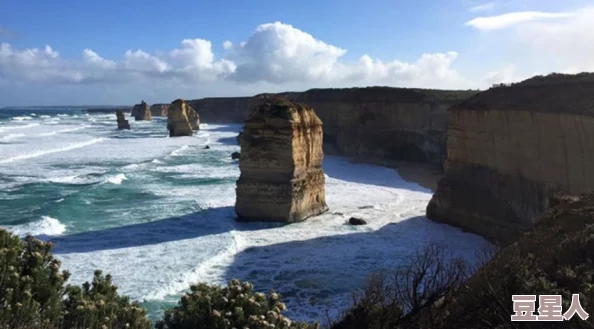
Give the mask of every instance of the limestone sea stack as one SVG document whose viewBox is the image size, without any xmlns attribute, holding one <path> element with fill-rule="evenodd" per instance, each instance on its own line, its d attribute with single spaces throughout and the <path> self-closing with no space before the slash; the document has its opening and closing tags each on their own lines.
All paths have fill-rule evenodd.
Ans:
<svg viewBox="0 0 594 329">
<path fill-rule="evenodd" d="M 199 130 L 200 121 L 199 114 L 187 103 L 186 103 L 188 119 L 192 128 L 192 130 Z"/>
<path fill-rule="evenodd" d="M 322 213 L 328 210 L 325 200 L 325 177 L 322 169 L 323 153 L 322 147 L 323 137 L 322 122 L 311 108 L 277 97 L 262 96 L 259 103 L 250 108 L 241 137 L 241 154 L 239 162 L 240 177 L 237 182 L 235 210 L 239 220 L 250 221 L 262 221 L 297 222 Z"/>
<path fill-rule="evenodd" d="M 152 117 L 166 117 L 168 114 L 169 104 L 154 104 L 150 106 L 150 112 Z"/>
<path fill-rule="evenodd" d="M 140 104 L 136 104 L 133 108 L 131 112 L 131 116 L 135 117 L 135 121 L 150 121 L 152 120 L 151 111 L 149 105 L 144 101 L 143 100 Z"/>
<path fill-rule="evenodd" d="M 128 120 L 126 120 L 122 110 L 116 110 L 116 114 L 118 126 L 118 129 L 130 129 L 130 126 Z"/>
<path fill-rule="evenodd" d="M 176 99 L 176 100 L 172 102 L 168 110 L 168 115 L 167 128 L 169 131 L 169 137 L 188 136 L 192 136 L 193 132 L 190 122 L 189 123 L 187 112 L 188 106 L 184 100 L 180 99 Z"/>
</svg>

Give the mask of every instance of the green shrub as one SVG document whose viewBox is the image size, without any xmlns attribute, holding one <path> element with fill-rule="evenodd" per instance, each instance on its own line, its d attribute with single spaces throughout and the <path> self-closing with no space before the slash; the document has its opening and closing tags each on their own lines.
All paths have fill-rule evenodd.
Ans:
<svg viewBox="0 0 594 329">
<path fill-rule="evenodd" d="M 157 323 L 156 328 L 161 329 L 229 329 L 234 328 L 267 329 L 271 328 L 290 329 L 316 329 L 320 327 L 316 324 L 311 324 L 294 322 L 281 314 L 286 309 L 285 304 L 281 302 L 280 297 L 277 293 L 272 292 L 268 295 L 254 292 L 252 284 L 248 282 L 241 282 L 237 280 L 232 280 L 227 287 L 213 286 L 201 283 L 190 287 L 191 291 L 183 296 L 176 307 L 165 311 L 164 320 Z"/>
<path fill-rule="evenodd" d="M 119 296 L 110 276 L 103 276 L 101 271 L 96 271 L 92 283 L 86 283 L 81 287 L 65 285 L 70 273 L 64 271 L 60 272 L 60 261 L 53 258 L 51 251 L 53 245 L 28 236 L 23 240 L 0 228 L 0 329 L 76 329 L 80 328 L 97 329 L 110 329 L 129 328 L 147 329 L 152 327 L 151 323 L 146 317 L 146 311 L 139 307 L 137 303 L 130 303 L 128 297 Z"/>
</svg>

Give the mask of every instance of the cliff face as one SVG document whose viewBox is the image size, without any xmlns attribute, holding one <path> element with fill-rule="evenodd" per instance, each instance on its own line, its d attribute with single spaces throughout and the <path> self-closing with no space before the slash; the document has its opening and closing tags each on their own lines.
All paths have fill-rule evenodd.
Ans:
<svg viewBox="0 0 594 329">
<path fill-rule="evenodd" d="M 283 99 L 263 97 L 259 105 L 254 106 L 246 119 L 241 141 L 240 168 L 241 174 L 236 187 L 237 197 L 235 210 L 239 218 L 243 220 L 293 222 L 300 221 L 328 210 L 325 200 L 325 178 L 322 169 L 323 152 L 322 147 L 323 138 L 322 123 L 312 109 Z"/>
<path fill-rule="evenodd" d="M 189 122 L 192 128 L 192 130 L 199 130 L 200 120 L 199 114 L 189 105 L 186 102 L 186 110 Z"/>
<path fill-rule="evenodd" d="M 532 227 L 536 219 L 547 207 L 550 198 L 557 192 L 578 193 L 594 190 L 594 78 L 584 83 L 583 76 L 565 77 L 562 83 L 553 83 L 545 78 L 532 79 L 510 87 L 501 87 L 488 90 L 451 109 L 451 116 L 447 140 L 447 159 L 444 164 L 446 173 L 427 209 L 427 217 L 445 222 L 502 242 L 513 240 L 520 233 Z"/>
<path fill-rule="evenodd" d="M 168 115 L 169 104 L 154 104 L 150 106 L 150 110 L 151 116 L 155 117 L 166 116 Z"/>
<path fill-rule="evenodd" d="M 178 100 L 173 101 L 169 108 L 168 113 L 167 129 L 169 130 L 169 137 L 188 136 L 193 136 L 193 131 L 187 115 L 187 106 L 186 102 L 180 99 L 176 99 Z"/>
<path fill-rule="evenodd" d="M 116 110 L 116 115 L 118 127 L 118 129 L 130 129 L 130 126 L 128 120 L 125 119 L 125 115 L 123 114 L 122 110 Z"/>
<path fill-rule="evenodd" d="M 237 123 L 244 122 L 247 114 L 249 97 L 229 97 L 227 98 L 206 98 L 188 101 L 188 103 L 194 110 L 200 114 L 200 117 L 203 122 L 214 123 Z"/>
<path fill-rule="evenodd" d="M 474 95 L 475 91 L 447 91 L 376 87 L 367 88 L 333 89 L 314 89 L 303 92 L 288 92 L 275 95 L 312 107 L 324 123 L 324 140 L 328 151 L 333 151 L 343 155 L 362 158 L 373 158 L 389 160 L 408 160 L 430 162 L 440 166 L 445 156 L 445 144 L 449 113 L 445 110 L 450 106 Z M 242 122 L 245 118 L 246 110 L 258 102 L 257 98 L 237 97 L 239 98 L 209 98 L 191 101 L 192 106 L 196 108 L 205 122 Z"/>
<path fill-rule="evenodd" d="M 135 121 L 142 121 L 146 120 L 148 121 L 152 120 L 151 112 L 149 106 L 146 102 L 142 101 L 140 104 L 136 104 L 132 109 L 131 114 L 135 119 Z"/>
</svg>

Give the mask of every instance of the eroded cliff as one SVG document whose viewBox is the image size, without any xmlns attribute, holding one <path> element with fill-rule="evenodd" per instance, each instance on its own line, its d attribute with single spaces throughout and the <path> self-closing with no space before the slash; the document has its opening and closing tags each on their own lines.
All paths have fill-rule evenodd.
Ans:
<svg viewBox="0 0 594 329">
<path fill-rule="evenodd" d="M 295 222 L 317 215 L 328 210 L 325 200 L 325 177 L 322 169 L 323 153 L 322 147 L 323 139 L 322 122 L 311 108 L 278 97 L 262 97 L 249 113 L 241 137 L 241 151 L 239 165 L 241 173 L 237 182 L 235 210 L 240 220 Z"/>
<path fill-rule="evenodd" d="M 594 75 L 555 76 L 534 78 L 512 86 L 492 88 L 452 108 L 447 140 L 447 158 L 444 164 L 446 175 L 439 183 L 438 188 L 427 208 L 427 216 L 432 219 L 458 226 L 491 239 L 505 242 L 513 240 L 522 232 L 530 229 L 544 210 L 555 193 L 579 193 L 594 190 Z"/>
<path fill-rule="evenodd" d="M 170 104 L 154 104 L 150 106 L 150 111 L 152 116 L 155 117 L 167 116 L 168 115 L 168 111 Z"/>
<path fill-rule="evenodd" d="M 167 128 L 169 131 L 169 137 L 189 136 L 193 136 L 193 132 L 192 127 L 188 119 L 187 110 L 187 105 L 185 101 L 180 99 L 176 99 L 176 100 L 172 102 L 168 110 L 168 115 Z"/>
<path fill-rule="evenodd" d="M 187 103 L 186 104 L 186 110 L 188 119 L 190 124 L 192 128 L 192 130 L 199 130 L 200 122 L 200 117 L 198 113 Z"/>
<path fill-rule="evenodd" d="M 450 106 L 474 95 L 476 91 L 450 91 L 379 87 L 334 89 L 312 89 L 305 92 L 291 92 L 276 94 L 267 94 L 280 96 L 313 108 L 324 123 L 324 140 L 327 152 L 333 152 L 343 155 L 363 159 L 398 160 L 408 160 L 430 162 L 440 166 L 445 156 L 445 143 L 449 114 L 446 109 Z M 258 98 L 238 97 L 236 98 L 208 98 L 191 101 L 192 106 L 197 108 L 204 122 L 242 122 L 246 115 L 246 109 L 251 107 Z"/>
</svg>

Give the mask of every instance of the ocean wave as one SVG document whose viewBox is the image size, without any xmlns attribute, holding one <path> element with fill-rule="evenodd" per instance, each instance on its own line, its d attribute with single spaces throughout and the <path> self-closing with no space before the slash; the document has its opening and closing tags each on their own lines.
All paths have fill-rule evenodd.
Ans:
<svg viewBox="0 0 594 329">
<path fill-rule="evenodd" d="M 29 116 L 15 116 L 11 118 L 13 119 L 11 120 L 17 121 L 32 120 L 33 118 Z"/>
<path fill-rule="evenodd" d="M 185 150 L 189 149 L 189 146 L 187 145 L 183 145 L 183 146 L 173 151 L 168 155 L 173 156 L 178 156 Z"/>
<path fill-rule="evenodd" d="M 106 183 L 110 183 L 112 184 L 119 185 L 125 180 L 127 180 L 127 177 L 123 174 L 119 173 L 121 174 L 119 174 L 112 176 L 105 180 Z"/>
<path fill-rule="evenodd" d="M 64 147 L 36 152 L 28 154 L 25 154 L 17 156 L 2 160 L 0 160 L 0 164 L 8 163 L 16 161 L 34 158 L 46 155 L 55 153 L 68 151 L 85 147 L 94 144 L 101 142 L 105 139 L 103 138 L 98 138 L 80 143 L 75 143 Z"/>
<path fill-rule="evenodd" d="M 24 135 L 26 134 L 19 133 L 17 134 L 9 134 L 0 138 L 1 141 L 7 141 L 22 137 L 26 136 Z"/>
<path fill-rule="evenodd" d="M 40 115 L 39 118 L 44 118 L 42 119 L 51 118 L 51 116 L 49 115 Z"/>
<path fill-rule="evenodd" d="M 16 126 L 0 127 L 0 132 L 10 130 L 23 129 L 39 126 L 39 123 L 33 123 L 29 124 Z"/>
<path fill-rule="evenodd" d="M 86 128 L 90 126 L 86 125 L 84 126 L 73 128 L 63 129 L 46 133 L 39 134 L 39 136 L 52 136 L 58 134 L 67 132 L 71 132 L 81 130 Z"/>
<path fill-rule="evenodd" d="M 34 236 L 43 235 L 59 235 L 63 234 L 66 230 L 66 226 L 57 219 L 49 216 L 41 216 L 41 218 L 35 221 L 28 223 L 20 225 L 6 226 L 7 230 L 21 237 L 30 234 Z"/>
</svg>

